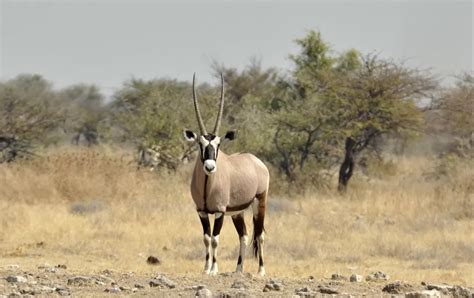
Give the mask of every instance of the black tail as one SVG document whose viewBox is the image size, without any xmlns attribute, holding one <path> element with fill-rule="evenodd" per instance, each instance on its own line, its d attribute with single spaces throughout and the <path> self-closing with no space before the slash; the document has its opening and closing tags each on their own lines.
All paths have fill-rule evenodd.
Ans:
<svg viewBox="0 0 474 298">
<path fill-rule="evenodd" d="M 253 233 L 252 242 L 254 257 L 257 258 L 258 256 L 258 244 L 257 237 L 259 236 L 265 231 L 263 222 L 263 218 L 259 217 L 255 218 L 254 216 L 253 220 L 253 224 L 254 226 Z"/>
</svg>

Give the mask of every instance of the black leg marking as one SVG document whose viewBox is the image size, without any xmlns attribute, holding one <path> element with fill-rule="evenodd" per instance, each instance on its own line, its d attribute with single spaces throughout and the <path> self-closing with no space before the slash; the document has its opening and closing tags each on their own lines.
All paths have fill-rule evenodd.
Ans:
<svg viewBox="0 0 474 298">
<path fill-rule="evenodd" d="M 204 217 L 201 217 L 200 215 L 200 219 L 203 229 L 203 233 L 210 236 L 211 234 L 210 222 L 208 216 Z"/>
<path fill-rule="evenodd" d="M 211 247 L 210 249 L 211 241 L 211 235 L 210 237 L 211 231 L 210 224 L 208 214 L 207 214 L 203 212 L 199 212 L 199 215 L 200 219 L 203 229 L 203 241 L 205 246 L 206 252 L 206 260 L 204 270 L 204 272 L 209 273 L 210 268 L 211 270 L 211 265 L 209 261 L 210 259 L 210 253 Z"/>
<path fill-rule="evenodd" d="M 243 264 L 242 263 L 242 257 L 243 256 L 239 255 L 237 265 Z"/>
<path fill-rule="evenodd" d="M 248 234 L 247 233 L 245 222 L 242 214 L 237 214 L 239 215 L 232 216 L 232 219 L 235 227 L 240 238 L 241 237 Z"/>
<path fill-rule="evenodd" d="M 219 235 L 223 224 L 224 218 L 224 214 L 220 214 L 222 215 L 219 217 L 216 216 L 214 223 L 213 232 L 213 236 L 217 236 Z"/>
</svg>

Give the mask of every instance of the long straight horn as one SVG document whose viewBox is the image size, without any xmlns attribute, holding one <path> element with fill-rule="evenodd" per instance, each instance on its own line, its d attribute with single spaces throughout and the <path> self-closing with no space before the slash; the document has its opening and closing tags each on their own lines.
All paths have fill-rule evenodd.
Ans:
<svg viewBox="0 0 474 298">
<path fill-rule="evenodd" d="M 221 74 L 221 93 L 220 104 L 218 114 L 215 125 L 213 134 L 216 135 L 218 135 L 221 122 L 222 118 L 223 111 L 224 105 L 224 79 L 222 73 Z"/>
<path fill-rule="evenodd" d="M 196 97 L 195 82 L 195 72 L 193 75 L 193 100 L 195 111 L 199 126 L 201 134 L 202 135 L 206 135 L 207 133 L 207 132 L 204 125 L 199 108 L 199 105 Z"/>
</svg>

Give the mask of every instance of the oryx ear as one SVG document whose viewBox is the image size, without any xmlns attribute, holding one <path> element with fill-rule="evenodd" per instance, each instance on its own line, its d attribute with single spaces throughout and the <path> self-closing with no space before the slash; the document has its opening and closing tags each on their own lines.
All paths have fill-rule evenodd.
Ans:
<svg viewBox="0 0 474 298">
<path fill-rule="evenodd" d="M 186 140 L 190 142 L 193 142 L 197 140 L 197 135 L 193 132 L 190 130 L 184 130 L 183 133 Z"/>
<path fill-rule="evenodd" d="M 224 140 L 234 140 L 236 136 L 236 131 L 232 130 L 228 131 L 227 131 L 224 136 Z"/>
</svg>

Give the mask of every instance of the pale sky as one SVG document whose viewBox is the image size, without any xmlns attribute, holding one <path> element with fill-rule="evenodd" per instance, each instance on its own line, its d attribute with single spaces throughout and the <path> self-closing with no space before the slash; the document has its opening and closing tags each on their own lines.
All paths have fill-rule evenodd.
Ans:
<svg viewBox="0 0 474 298">
<path fill-rule="evenodd" d="M 410 66 L 430 69 L 443 78 L 473 69 L 473 1 L 245 1 L 122 1 L 100 0 L 78 1 L 26 1 L 0 0 L 0 33 L 0 80 L 6 80 L 22 73 L 39 73 L 59 88 L 80 82 L 97 84 L 105 94 L 111 95 L 124 81 L 133 77 L 147 79 L 164 77 L 191 80 L 193 72 L 197 72 L 200 81 L 218 82 L 212 76 L 210 65 L 213 59 L 241 70 L 253 56 L 259 57 L 265 67 L 272 66 L 284 71 L 293 67 L 287 55 L 297 53 L 298 48 L 293 41 L 304 36 L 309 29 L 320 30 L 325 40 L 338 52 L 351 48 L 365 52 L 379 52 L 382 56 L 406 61 Z"/>
</svg>

